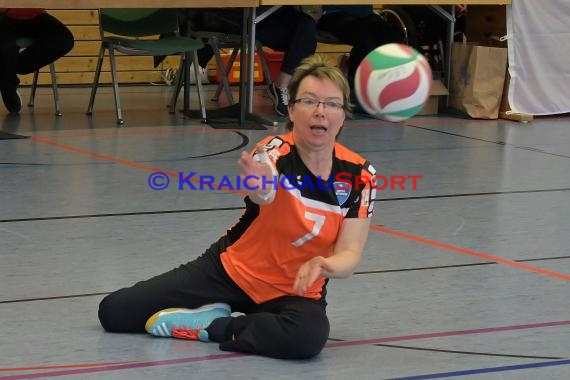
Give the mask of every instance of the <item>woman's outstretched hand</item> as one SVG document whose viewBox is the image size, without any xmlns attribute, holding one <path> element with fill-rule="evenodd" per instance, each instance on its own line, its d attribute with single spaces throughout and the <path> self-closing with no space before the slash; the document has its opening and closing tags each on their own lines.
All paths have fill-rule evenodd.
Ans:
<svg viewBox="0 0 570 380">
<path fill-rule="evenodd" d="M 303 296 L 318 278 L 320 276 L 328 277 L 333 270 L 333 269 L 323 256 L 316 256 L 302 265 L 299 269 L 293 287 L 296 294 L 300 296 Z"/>
</svg>

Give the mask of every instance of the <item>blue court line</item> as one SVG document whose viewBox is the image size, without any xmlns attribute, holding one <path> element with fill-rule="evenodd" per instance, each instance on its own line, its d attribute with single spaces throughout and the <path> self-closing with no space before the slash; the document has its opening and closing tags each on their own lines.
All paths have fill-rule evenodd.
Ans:
<svg viewBox="0 0 570 380">
<path fill-rule="evenodd" d="M 486 373 L 509 371 L 522 369 L 546 367 L 564 365 L 570 364 L 570 359 L 560 360 L 525 364 L 496 367 L 467 370 L 449 372 L 429 374 L 404 377 L 392 378 L 386 380 L 426 380 L 431 379 L 446 378 L 454 376 L 462 376 Z"/>
</svg>

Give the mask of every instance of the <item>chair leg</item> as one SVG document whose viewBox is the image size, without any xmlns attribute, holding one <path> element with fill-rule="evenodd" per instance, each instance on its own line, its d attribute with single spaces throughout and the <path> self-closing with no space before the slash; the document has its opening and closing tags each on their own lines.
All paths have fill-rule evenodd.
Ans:
<svg viewBox="0 0 570 380">
<path fill-rule="evenodd" d="M 117 119 L 117 124 L 122 125 L 124 124 L 119 93 L 118 82 L 118 77 L 116 68 L 116 64 L 113 46 L 109 46 L 109 54 L 111 69 L 113 88 L 115 103 Z"/>
<path fill-rule="evenodd" d="M 184 66 L 185 68 L 184 62 L 185 56 L 181 55 L 180 63 L 177 74 L 176 83 L 172 99 L 169 107 L 170 109 L 170 113 L 172 114 L 176 112 L 176 105 L 183 85 L 184 75 Z"/>
<path fill-rule="evenodd" d="M 271 73 L 270 70 L 266 57 L 264 53 L 263 48 L 260 44 L 256 44 L 256 48 L 261 64 L 264 76 L 264 82 L 268 85 L 272 83 Z"/>
<path fill-rule="evenodd" d="M 34 107 L 35 102 L 35 98 L 37 86 L 38 78 L 39 74 L 39 70 L 37 70 L 34 72 L 33 79 L 31 89 L 30 98 L 28 103 L 28 107 Z"/>
<path fill-rule="evenodd" d="M 195 74 L 196 81 L 197 91 L 200 107 L 202 119 L 202 123 L 207 123 L 206 108 L 205 109 L 204 94 L 200 74 L 200 70 L 198 62 L 198 58 L 197 51 L 194 49 L 192 57 Z"/>
<path fill-rule="evenodd" d="M 220 73 L 221 82 L 218 86 L 214 96 L 212 99 L 214 101 L 218 101 L 222 90 L 226 91 L 226 95 L 230 104 L 234 104 L 235 102 L 232 94 L 230 85 L 227 76 L 230 71 L 236 56 L 239 50 L 238 48 L 234 48 L 231 56 L 228 62 L 227 67 L 224 67 L 219 48 L 217 41 L 211 41 L 210 44 L 212 47 L 216 61 L 216 64 Z"/>
<path fill-rule="evenodd" d="M 51 79 L 52 84 L 52 88 L 54 99 L 56 114 L 56 116 L 61 116 L 62 114 L 60 100 L 57 81 L 56 72 L 54 63 L 49 64 Z"/>
<path fill-rule="evenodd" d="M 50 63 L 49 68 L 50 72 L 52 89 L 54 98 L 55 112 L 56 116 L 61 116 L 62 114 L 59 94 L 56 75 L 55 67 L 54 63 Z M 30 97 L 27 106 L 30 107 L 34 107 L 35 103 L 35 99 L 37 90 L 39 74 L 39 70 L 34 72 L 31 89 Z"/>
<path fill-rule="evenodd" d="M 223 78 L 227 76 L 226 70 L 220 55 L 219 47 L 216 44 L 218 43 L 214 40 L 210 39 L 209 43 L 214 53 L 214 57 L 216 62 L 216 69 L 220 78 L 220 82 L 219 82 L 214 95 L 210 100 L 217 102 L 221 93 L 225 88 L 225 83 Z"/>
<path fill-rule="evenodd" d="M 102 67 L 104 56 L 105 47 L 102 45 L 100 49 L 94 78 L 92 86 L 90 98 L 87 111 L 87 115 L 92 115 L 95 98 L 97 91 L 100 78 L 100 75 Z"/>
</svg>

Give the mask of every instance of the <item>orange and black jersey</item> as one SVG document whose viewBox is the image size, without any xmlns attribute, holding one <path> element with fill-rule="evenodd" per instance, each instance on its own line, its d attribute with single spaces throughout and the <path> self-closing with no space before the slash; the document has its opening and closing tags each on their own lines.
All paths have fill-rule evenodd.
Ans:
<svg viewBox="0 0 570 380">
<path fill-rule="evenodd" d="M 291 133 L 282 136 L 268 137 L 262 141 L 270 158 L 275 165 L 278 173 L 278 186 L 273 202 L 260 206 L 245 197 L 246 210 L 238 222 L 228 230 L 227 237 L 230 244 L 221 255 L 222 264 L 229 275 L 255 302 L 260 303 L 282 296 L 294 294 L 293 285 L 299 267 L 307 261 L 316 256 L 330 257 L 332 253 L 344 218 L 369 218 L 372 214 L 375 191 L 370 182 L 376 170 L 363 158 L 338 143 L 335 146 L 331 176 L 327 179 L 319 178 L 312 174 L 300 159 Z M 304 296 L 320 300 L 325 281 L 321 276 Z"/>
</svg>

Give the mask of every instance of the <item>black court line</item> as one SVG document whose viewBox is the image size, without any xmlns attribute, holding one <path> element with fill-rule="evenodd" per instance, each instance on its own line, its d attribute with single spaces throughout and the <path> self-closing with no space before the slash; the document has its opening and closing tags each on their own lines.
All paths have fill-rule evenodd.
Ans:
<svg viewBox="0 0 570 380">
<path fill-rule="evenodd" d="M 26 302 L 43 301 L 50 300 L 57 300 L 75 298 L 81 298 L 86 297 L 106 295 L 111 292 L 100 292 L 98 293 L 89 293 L 70 295 L 62 296 L 42 297 L 36 298 L 18 299 L 12 300 L 0 301 L 0 304 L 21 303 Z"/>
<path fill-rule="evenodd" d="M 384 273 L 413 271 L 439 269 L 443 269 L 484 265 L 492 265 L 499 264 L 493 262 L 489 263 L 478 263 L 442 266 L 429 267 L 411 268 L 403 269 L 385 270 L 375 271 L 355 272 L 354 275 L 379 274 Z M 88 297 L 95 296 L 100 296 L 109 294 L 111 292 L 99 292 L 93 293 L 76 294 L 59 296 L 32 298 L 26 298 L 0 301 L 0 304 L 6 304 L 28 302 L 51 300 Z M 566 259 L 570 259 L 570 256 L 559 256 L 561 257 L 540 258 L 517 260 L 512 260 L 518 262 L 543 261 Z M 340 339 L 329 338 L 329 340 L 338 341 L 344 341 Z"/>
<path fill-rule="evenodd" d="M 2 131 L 0 131 L 0 140 L 17 139 L 26 139 L 30 137 L 28 136 L 19 135 L 14 133 L 9 133 Z M 20 115 L 14 114 L 10 114 L 6 116 L 5 117 L 5 118 L 18 119 Z"/>
<path fill-rule="evenodd" d="M 213 208 L 197 209 L 175 210 L 167 210 L 157 211 L 139 212 L 117 213 L 93 214 L 75 215 L 65 216 L 45 217 L 10 219 L 6 219 L 0 220 L 0 223 L 10 223 L 21 222 L 42 221 L 61 220 L 72 219 L 85 219 L 90 218 L 113 217 L 128 216 L 151 215 L 173 214 L 186 213 L 213 212 L 246 209 L 242 206 L 238 206 L 234 207 L 223 207 Z"/>
<path fill-rule="evenodd" d="M 406 126 L 429 131 L 444 134 L 455 136 L 478 141 L 496 144 L 498 145 L 507 146 L 519 149 L 531 151 L 543 154 L 565 158 L 570 158 L 570 156 L 562 154 L 554 153 L 531 147 L 509 143 L 503 141 L 497 140 L 493 140 L 475 137 L 463 135 L 456 133 L 448 132 L 420 126 L 410 124 L 406 124 Z"/>
<path fill-rule="evenodd" d="M 495 265 L 500 264 L 495 262 L 485 262 L 481 263 L 476 263 L 462 264 L 450 265 L 438 266 L 424 267 L 410 268 L 396 269 L 386 270 L 354 272 L 354 275 L 379 274 L 386 273 L 406 272 L 428 270 L 447 269 L 463 267 L 479 266 L 488 265 Z M 512 261 L 516 262 L 521 262 L 546 261 L 568 259 L 570 259 L 570 256 L 557 256 L 559 257 L 538 258 L 515 260 Z"/>
<path fill-rule="evenodd" d="M 517 190 L 500 192 L 489 192 L 471 193 L 449 194 L 435 195 L 431 195 L 412 197 L 383 198 L 374 199 L 374 201 L 378 201 L 382 202 L 387 201 L 415 200 L 422 199 L 454 198 L 459 197 L 473 197 L 480 196 L 499 195 L 520 194 L 533 193 L 556 192 L 561 192 L 570 191 L 570 188 L 560 188 L 556 189 L 545 189 L 523 190 Z"/>
<path fill-rule="evenodd" d="M 38 166 L 53 165 L 51 164 L 37 163 L 19 162 L 0 162 L 0 165 L 13 166 Z"/>
<path fill-rule="evenodd" d="M 195 209 L 169 210 L 138 212 L 114 213 L 92 214 L 60 216 L 46 217 L 24 218 L 4 219 L 0 219 L 0 223 L 6 223 L 27 222 L 40 221 L 93 218 L 129 216 L 148 215 L 174 214 L 181 213 L 187 213 L 210 212 L 246 209 L 242 206 L 226 207 Z M 518 194 L 523 193 L 558 192 L 570 191 L 570 188 L 562 188 L 558 189 L 545 189 L 499 192 L 474 193 L 454 194 L 427 196 L 392 198 L 375 199 L 372 201 L 379 202 L 426 199 L 446 198 L 480 196 Z"/>
<path fill-rule="evenodd" d="M 374 346 L 412 350 L 446 353 L 461 354 L 479 356 L 507 357 L 512 358 L 537 359 L 549 359 L 553 360 L 568 359 L 565 357 L 551 357 L 545 356 L 525 355 L 503 354 L 481 352 L 465 351 L 449 350 L 429 348 L 396 345 L 382 344 L 374 344 Z"/>
<path fill-rule="evenodd" d="M 207 154 L 196 156 L 190 156 L 185 159 L 193 159 L 202 158 L 220 155 L 223 154 L 235 151 L 244 147 L 248 145 L 250 140 L 249 139 L 246 135 L 240 132 L 236 131 L 234 131 L 237 135 L 241 137 L 242 141 L 238 146 L 222 151 L 214 153 Z"/>
<path fill-rule="evenodd" d="M 519 260 L 519 262 L 528 262 L 537 261 L 541 261 L 544 259 L 540 258 L 534 258 L 536 259 L 531 259 Z M 570 256 L 560 256 L 558 257 L 554 257 L 548 258 L 549 260 L 566 259 L 570 258 Z M 513 260 L 516 261 L 518 260 Z"/>
</svg>

